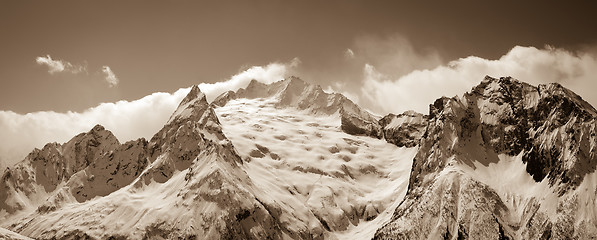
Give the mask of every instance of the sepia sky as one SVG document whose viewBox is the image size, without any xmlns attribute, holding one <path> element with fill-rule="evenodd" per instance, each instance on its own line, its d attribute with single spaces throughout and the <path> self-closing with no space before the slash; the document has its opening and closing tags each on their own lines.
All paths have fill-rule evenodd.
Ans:
<svg viewBox="0 0 597 240">
<path fill-rule="evenodd" d="M 251 66 L 264 65 L 274 62 L 288 62 L 297 57 L 300 61 L 301 77 L 325 87 L 334 82 L 357 83 L 363 66 L 340 66 L 347 49 L 355 50 L 359 44 L 388 45 L 410 44 L 415 53 L 434 56 L 435 61 L 407 67 L 399 75 L 417 68 L 429 68 L 456 59 L 472 55 L 488 59 L 499 58 L 516 45 L 542 47 L 547 44 L 571 50 L 579 49 L 594 44 L 597 40 L 595 8 L 580 1 L 562 4 L 558 1 L 537 1 L 533 2 L 505 1 L 0 1 L 0 110 L 9 110 L 19 113 L 47 110 L 60 111 L 82 111 L 103 102 L 137 99 L 157 91 L 171 92 L 197 83 L 222 81 Z M 40 56 L 48 61 L 48 54 L 53 61 L 61 60 L 73 66 L 51 73 L 49 67 L 36 61 Z M 370 63 L 378 56 L 387 53 L 385 49 L 369 49 L 365 46 Z M 112 87 L 107 81 L 104 66 L 108 67 L 119 81 Z M 386 67 L 402 69 L 408 62 Z"/>
<path fill-rule="evenodd" d="M 452 96 L 466 92 L 486 75 L 511 76 L 532 84 L 558 82 L 576 92 L 593 105 L 597 105 L 597 39 L 595 5 L 588 1 L 425 1 L 263 1 L 259 0 L 241 1 L 31 1 L 0 1 L 0 169 L 21 159 L 35 147 L 41 147 L 48 142 L 63 142 L 99 123 L 112 131 L 122 142 L 140 137 L 148 138 L 161 127 L 191 85 L 196 84 L 211 98 L 224 91 L 242 88 L 253 78 L 263 82 L 271 82 L 294 74 L 309 82 L 320 84 L 327 91 L 340 92 L 375 114 L 398 113 L 411 109 L 426 113 L 429 103 L 442 96 Z"/>
</svg>

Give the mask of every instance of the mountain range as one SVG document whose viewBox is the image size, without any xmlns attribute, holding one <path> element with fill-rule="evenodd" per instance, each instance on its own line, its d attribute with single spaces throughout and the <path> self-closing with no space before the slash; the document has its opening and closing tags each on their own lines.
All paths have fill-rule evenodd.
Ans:
<svg viewBox="0 0 597 240">
<path fill-rule="evenodd" d="M 597 110 L 579 96 L 559 84 L 533 86 L 510 77 L 494 78 L 487 76 L 469 92 L 451 98 L 443 97 L 430 104 L 428 113 L 407 112 L 376 117 L 341 94 L 325 92 L 321 87 L 293 76 L 267 85 L 253 79 L 246 88 L 224 93 L 209 103 L 199 88 L 194 85 L 163 127 L 150 140 L 142 139 L 122 143 L 108 130 L 98 125 L 62 144 L 49 142 L 41 149 L 35 149 L 20 162 L 4 171 L 0 183 L 0 238 L 15 239 L 408 239 L 589 239 L 597 237 Z"/>
</svg>

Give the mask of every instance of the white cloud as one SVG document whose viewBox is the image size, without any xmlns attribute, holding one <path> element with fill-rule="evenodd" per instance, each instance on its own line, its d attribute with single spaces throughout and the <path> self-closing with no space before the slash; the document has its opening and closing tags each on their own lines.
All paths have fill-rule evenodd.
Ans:
<svg viewBox="0 0 597 240">
<path fill-rule="evenodd" d="M 168 93 L 155 93 L 134 101 L 121 101 L 114 103 L 104 103 L 81 112 L 70 112 L 62 113 L 47 111 L 20 114 L 10 111 L 0 111 L 0 156 L 9 164 L 22 160 L 34 147 L 40 148 L 49 142 L 65 142 L 79 133 L 88 131 L 96 124 L 101 124 L 114 133 L 119 140 L 124 141 L 135 139 L 141 137 L 149 138 L 161 128 L 180 101 L 188 92 L 190 88 L 182 88 L 172 94 Z"/>
<path fill-rule="evenodd" d="M 430 69 L 413 71 L 400 77 L 393 77 L 380 71 L 372 65 L 366 64 L 363 69 L 364 77 L 363 87 L 359 93 L 362 97 L 360 103 L 373 111 L 384 114 L 390 112 L 398 113 L 411 109 L 424 113 L 428 113 L 428 105 L 441 96 L 446 96 L 450 97 L 463 94 L 479 83 L 486 74 L 494 77 L 511 76 L 525 82 L 535 85 L 553 82 L 558 82 L 574 91 L 594 106 L 597 102 L 597 95 L 593 94 L 597 86 L 597 59 L 595 54 L 584 52 L 574 52 L 548 47 L 544 49 L 538 49 L 534 47 L 524 47 L 516 46 L 497 60 L 490 60 L 472 56 L 452 61 L 447 64 Z"/>
<path fill-rule="evenodd" d="M 349 48 L 345 50 L 344 54 L 345 58 L 350 59 L 356 58 L 355 57 L 355 55 L 352 49 Z"/>
<path fill-rule="evenodd" d="M 74 65 L 69 62 L 62 60 L 58 60 L 52 59 L 51 55 L 47 55 L 45 56 L 41 56 L 36 58 L 36 62 L 40 65 L 45 65 L 48 67 L 48 71 L 51 75 L 52 74 L 59 72 L 69 72 L 75 74 L 87 71 L 86 66 L 82 65 Z"/>
<path fill-rule="evenodd" d="M 296 68 L 303 62 L 297 57 L 296 57 L 291 60 L 289 65 L 287 65 L 291 68 Z"/>
<path fill-rule="evenodd" d="M 597 102 L 597 94 L 593 94 L 597 86 L 597 55 L 592 52 L 574 52 L 548 47 L 544 49 L 517 46 L 498 59 L 490 60 L 472 56 L 455 60 L 443 65 L 438 65 L 439 58 L 435 53 L 425 54 L 416 53 L 406 42 L 402 42 L 401 49 L 396 48 L 392 51 L 400 56 L 382 55 L 381 59 L 375 59 L 372 54 L 381 50 L 360 46 L 358 59 L 363 51 L 363 58 L 370 61 L 361 65 L 362 79 L 358 84 L 354 82 L 330 84 L 326 90 L 341 92 L 362 106 L 379 114 L 398 113 L 411 109 L 427 114 L 429 104 L 439 97 L 460 95 L 469 90 L 481 81 L 485 75 L 497 77 L 510 76 L 535 85 L 552 82 L 558 82 L 574 91 L 595 106 Z M 160 129 L 189 89 L 185 87 L 172 94 L 164 93 L 155 93 L 135 101 L 122 101 L 114 103 L 104 103 L 80 113 L 74 112 L 61 113 L 51 112 L 39 112 L 24 114 L 19 114 L 9 111 L 0 111 L 0 161 L 5 160 L 11 163 L 21 159 L 35 147 L 41 147 L 48 142 L 65 142 L 78 133 L 87 131 L 98 122 L 110 130 L 122 141 L 132 140 L 138 137 L 149 137 Z M 253 79 L 266 83 L 275 82 L 294 72 L 301 61 L 297 58 L 287 63 L 274 63 L 264 66 L 254 66 L 233 76 L 226 81 L 208 84 L 204 83 L 198 85 L 210 101 L 225 91 L 238 89 L 244 87 Z M 55 64 L 56 73 L 62 69 L 61 65 L 48 56 L 39 61 Z M 410 66 L 392 70 L 391 66 L 399 65 L 401 61 L 411 61 Z M 385 65 L 383 59 L 390 59 L 393 64 Z"/>
<path fill-rule="evenodd" d="M 36 57 L 36 62 L 40 65 L 44 65 L 48 67 L 48 73 L 52 74 L 57 73 L 66 72 L 76 74 L 84 72 L 88 74 L 87 69 L 87 64 L 83 65 L 73 64 L 67 61 L 63 60 L 54 59 L 49 55 L 44 56 Z M 103 79 L 107 82 L 109 87 L 117 86 L 119 82 L 118 78 L 109 66 L 102 66 L 101 71 L 102 76 L 103 74 Z"/>
<path fill-rule="evenodd" d="M 212 83 L 203 83 L 199 84 L 199 88 L 205 93 L 208 101 L 211 101 L 224 92 L 231 90 L 236 91 L 237 89 L 246 87 L 252 79 L 254 79 L 267 84 L 278 81 L 283 79 L 291 69 L 296 67 L 300 64 L 300 60 L 298 58 L 294 58 L 290 63 L 272 63 L 265 66 L 255 66 L 248 69 L 233 76 L 227 81 Z"/>
<path fill-rule="evenodd" d="M 119 82 L 119 80 L 109 66 L 102 66 L 102 70 L 101 71 L 103 72 L 105 81 L 109 84 L 109 87 L 113 87 L 117 85 Z"/>
<path fill-rule="evenodd" d="M 133 101 L 120 101 L 113 103 L 103 103 L 82 112 L 71 112 L 61 113 L 50 111 L 45 111 L 21 114 L 10 111 L 0 111 L 0 153 L 0 167 L 10 165 L 21 160 L 34 148 L 40 148 L 49 142 L 66 142 L 77 134 L 88 131 L 96 124 L 100 124 L 112 132 L 122 142 L 142 137 L 149 139 L 164 125 L 179 103 L 186 95 L 190 88 L 182 88 L 173 93 L 166 93 L 158 92 Z M 295 60 L 290 63 L 274 63 L 264 66 L 254 66 L 232 77 L 227 81 L 210 84 L 199 84 L 201 90 L 211 99 L 226 91 L 245 87 L 253 79 L 266 83 L 281 80 L 291 68 L 292 63 L 298 64 Z"/>
<path fill-rule="evenodd" d="M 354 101 L 358 102 L 361 106 L 379 113 L 386 111 L 377 106 L 381 104 L 386 105 L 393 103 L 380 102 L 374 97 L 384 92 L 391 91 L 391 88 L 383 89 L 370 89 L 373 91 L 378 91 L 378 93 L 363 92 L 363 88 L 365 84 L 365 80 L 373 77 L 386 80 L 398 78 L 416 70 L 431 69 L 441 65 L 443 61 L 439 53 L 433 49 L 418 49 L 413 46 L 408 39 L 398 34 L 393 34 L 384 36 L 366 35 L 357 37 L 352 45 L 344 50 L 342 59 L 337 59 L 325 67 L 325 69 L 310 75 L 322 80 L 322 85 L 328 86 L 335 91 L 350 97 Z"/>
<path fill-rule="evenodd" d="M 397 34 L 385 36 L 386 37 L 370 36 L 368 35 L 357 38 L 354 44 L 354 48 L 358 55 L 354 55 L 355 61 L 361 63 L 361 67 L 365 64 L 369 64 L 373 66 L 381 72 L 392 77 L 398 77 L 409 73 L 415 70 L 435 68 L 443 63 L 439 53 L 432 49 L 419 49 L 414 47 L 407 38 Z"/>
</svg>

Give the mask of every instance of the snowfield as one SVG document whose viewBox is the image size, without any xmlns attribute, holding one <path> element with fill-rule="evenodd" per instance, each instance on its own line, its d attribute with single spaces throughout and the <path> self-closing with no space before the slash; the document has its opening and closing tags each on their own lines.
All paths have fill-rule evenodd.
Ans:
<svg viewBox="0 0 597 240">
<path fill-rule="evenodd" d="M 331 115 L 314 114 L 291 107 L 276 107 L 277 100 L 274 98 L 235 99 L 215 110 L 222 124 L 224 133 L 232 142 L 245 162 L 243 167 L 256 185 L 265 190 L 275 199 L 286 204 L 288 213 L 307 215 L 310 210 L 339 239 L 371 239 L 379 225 L 388 221 L 397 205 L 405 195 L 413 157 L 418 148 L 401 148 L 376 138 L 349 135 L 340 130 L 340 119 L 337 113 Z"/>
</svg>

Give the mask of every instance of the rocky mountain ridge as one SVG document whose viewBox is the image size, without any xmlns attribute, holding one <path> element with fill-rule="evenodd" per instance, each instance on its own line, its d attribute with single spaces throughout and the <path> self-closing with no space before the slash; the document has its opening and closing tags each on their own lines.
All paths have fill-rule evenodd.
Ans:
<svg viewBox="0 0 597 240">
<path fill-rule="evenodd" d="M 427 117 L 422 114 L 411 111 L 396 115 L 390 114 L 379 120 L 369 113 L 341 94 L 337 93 L 327 93 L 318 85 L 310 84 L 297 77 L 292 76 L 286 79 L 268 85 L 254 80 L 251 81 L 246 88 L 241 88 L 237 92 L 229 91 L 222 94 L 211 103 L 216 106 L 224 106 L 229 101 L 233 99 L 244 98 L 257 98 L 274 97 L 278 100 L 275 106 L 284 107 L 295 107 L 300 110 L 306 110 L 313 114 L 328 114 L 338 113 L 341 118 L 341 128 L 344 132 L 355 135 L 365 135 L 380 138 L 388 139 L 388 142 L 401 146 L 405 146 L 412 147 L 418 144 L 426 125 Z"/>
<path fill-rule="evenodd" d="M 88 154 L 98 154 L 97 161 L 89 161 L 86 167 L 72 175 L 62 189 L 45 193 L 50 197 L 38 199 L 43 203 L 35 212 L 12 216 L 10 228 L 28 236 L 40 239 L 71 238 L 187 238 L 200 236 L 210 238 L 279 239 L 286 235 L 295 238 L 303 235 L 312 238 L 323 235 L 323 231 L 311 228 L 298 232 L 287 230 L 283 222 L 275 218 L 276 203 L 267 199 L 266 194 L 255 188 L 245 172 L 238 167 L 243 162 L 222 132 L 217 117 L 198 88 L 194 86 L 164 127 L 148 142 L 143 139 L 100 151 L 93 151 Z M 40 183 L 36 175 L 27 180 L 32 187 L 12 186 L 15 176 L 10 169 L 4 176 L 3 184 L 8 185 L 10 190 L 2 190 L 12 195 L 11 190 L 20 193 L 25 189 L 37 189 Z M 58 157 L 61 149 L 58 144 L 51 144 L 45 150 L 35 151 L 22 164 L 27 165 L 41 153 L 51 153 L 48 161 L 62 165 L 63 159 Z M 102 146 L 112 137 L 106 137 L 100 140 L 93 138 L 89 141 L 93 147 Z M 101 126 L 97 126 L 86 135 L 95 136 L 105 131 Z M 61 208 L 60 202 L 75 203 L 69 211 Z M 131 232 L 119 226 L 132 224 L 139 230 Z M 143 202 L 141 209 L 132 210 L 132 204 L 139 201 Z M 162 210 L 154 205 L 171 204 L 172 208 Z M 121 198 L 132 198 L 140 199 L 123 202 Z M 24 198 L 31 197 L 30 193 L 24 192 Z M 87 212 L 80 209 L 96 209 Z M 163 202 L 155 202 L 159 197 Z M 80 226 L 93 226 L 86 229 Z"/>
<path fill-rule="evenodd" d="M 579 96 L 558 84 L 533 86 L 509 77 L 493 78 L 488 76 L 461 97 L 441 98 L 430 104 L 428 115 L 409 111 L 399 114 L 389 114 L 379 119 L 340 94 L 327 92 L 294 76 L 268 85 L 252 80 L 246 88 L 223 93 L 209 104 L 198 86 L 193 86 L 163 128 L 149 140 L 141 139 L 121 144 L 113 134 L 99 125 L 63 144 L 51 143 L 30 153 L 22 162 L 4 172 L 0 186 L 0 219 L 8 237 L 18 234 L 39 239 L 118 238 L 329 239 L 351 237 L 382 239 L 481 239 L 586 239 L 597 235 L 597 137 L 597 111 Z M 382 156 L 378 153 L 400 154 L 402 156 Z"/>
<path fill-rule="evenodd" d="M 508 77 L 497 79 L 488 77 L 461 98 L 440 98 L 430 105 L 429 124 L 420 144 L 420 150 L 414 159 L 407 196 L 395 213 L 392 221 L 380 229 L 376 235 L 376 239 L 425 238 L 424 231 L 429 237 L 510 239 L 561 238 L 573 237 L 583 239 L 596 234 L 596 217 L 582 214 L 588 206 L 589 213 L 594 211 L 596 194 L 585 190 L 596 186 L 593 176 L 596 164 L 595 109 L 575 94 L 558 84 L 542 85 L 535 87 Z M 530 193 L 514 188 L 502 189 L 494 182 L 473 177 L 475 170 L 496 171 L 495 166 L 507 164 L 519 164 L 534 181 L 532 189 L 542 184 L 546 190 L 538 193 Z"/>
<path fill-rule="evenodd" d="M 87 133 L 82 133 L 76 136 L 65 144 L 51 143 L 46 144 L 42 149 L 36 149 L 29 154 L 24 160 L 11 169 L 7 169 L 4 173 L 0 185 L 0 191 L 3 193 L 0 198 L 0 216 L 16 213 L 39 204 L 53 192 L 60 190 L 72 176 L 94 164 L 104 162 L 100 160 L 108 153 L 116 149 L 120 144 L 113 134 L 99 125 L 97 125 Z"/>
</svg>

